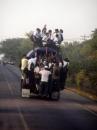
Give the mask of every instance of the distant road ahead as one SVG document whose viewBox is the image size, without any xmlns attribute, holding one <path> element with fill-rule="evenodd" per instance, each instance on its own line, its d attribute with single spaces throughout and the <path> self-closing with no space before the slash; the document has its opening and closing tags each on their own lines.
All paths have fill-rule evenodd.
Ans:
<svg viewBox="0 0 97 130">
<path fill-rule="evenodd" d="M 87 99 L 67 90 L 65 90 L 61 93 L 61 97 L 59 101 L 51 101 L 32 98 L 34 99 L 21 98 L 20 87 L 20 78 L 19 80 L 20 74 L 19 69 L 13 66 L 9 65 L 0 65 L 0 130 L 97 130 L 97 115 L 96 111 L 97 105 L 96 103 L 92 101 Z"/>
</svg>

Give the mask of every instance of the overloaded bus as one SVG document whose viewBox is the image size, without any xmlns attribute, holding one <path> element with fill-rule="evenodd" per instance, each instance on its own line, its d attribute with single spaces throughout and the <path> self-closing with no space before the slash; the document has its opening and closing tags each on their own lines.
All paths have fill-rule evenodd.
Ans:
<svg viewBox="0 0 97 130">
<path fill-rule="evenodd" d="M 38 31 L 34 37 L 33 33 L 31 36 L 30 34 L 30 39 L 36 44 L 41 47 L 39 47 L 35 48 L 26 54 L 26 61 L 28 61 L 28 65 L 24 71 L 21 72 L 23 72 L 21 78 L 22 97 L 33 97 L 33 95 L 36 96 L 48 98 L 56 100 L 59 100 L 60 96 L 60 91 L 64 89 L 67 76 L 69 61 L 70 60 L 66 59 L 63 60 L 62 56 L 60 53 L 60 44 L 62 40 L 61 41 L 59 36 L 59 41 L 58 39 L 58 35 L 60 36 L 60 34 L 62 35 L 62 31 L 61 29 L 61 34 L 59 31 L 58 33 L 58 29 L 55 30 L 56 36 L 54 33 L 55 37 L 55 40 L 50 39 L 49 34 L 51 37 L 51 30 L 42 37 L 41 38 L 40 32 L 42 32 L 38 29 L 36 30 Z"/>
</svg>

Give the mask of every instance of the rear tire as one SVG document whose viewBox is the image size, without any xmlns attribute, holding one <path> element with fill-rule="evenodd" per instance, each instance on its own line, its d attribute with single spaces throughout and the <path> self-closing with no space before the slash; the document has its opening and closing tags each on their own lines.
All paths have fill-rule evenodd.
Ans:
<svg viewBox="0 0 97 130">
<path fill-rule="evenodd" d="M 58 91 L 54 91 L 56 92 L 52 92 L 52 94 L 50 96 L 51 99 L 54 100 L 58 101 L 60 98 L 60 92 Z"/>
</svg>

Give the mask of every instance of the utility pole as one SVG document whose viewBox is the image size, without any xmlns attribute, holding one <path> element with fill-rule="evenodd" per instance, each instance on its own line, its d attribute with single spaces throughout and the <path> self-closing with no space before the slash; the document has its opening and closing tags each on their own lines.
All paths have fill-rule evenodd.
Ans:
<svg viewBox="0 0 97 130">
<path fill-rule="evenodd" d="M 81 36 L 83 41 L 87 40 L 88 37 L 89 39 L 89 36 L 84 35 L 82 36 Z"/>
</svg>

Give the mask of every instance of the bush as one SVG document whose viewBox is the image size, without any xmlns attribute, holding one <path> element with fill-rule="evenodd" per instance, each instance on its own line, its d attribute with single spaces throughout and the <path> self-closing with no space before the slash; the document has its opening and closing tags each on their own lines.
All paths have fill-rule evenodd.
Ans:
<svg viewBox="0 0 97 130">
<path fill-rule="evenodd" d="M 95 72 L 96 73 L 91 73 L 89 74 L 91 85 L 91 92 L 96 95 L 97 95 L 97 73 Z"/>
<path fill-rule="evenodd" d="M 88 87 L 89 89 L 91 85 L 89 76 L 88 75 L 84 70 L 82 70 L 77 74 L 76 79 L 76 83 L 78 87 L 79 90 L 82 90 L 87 91 L 88 89 Z"/>
</svg>

